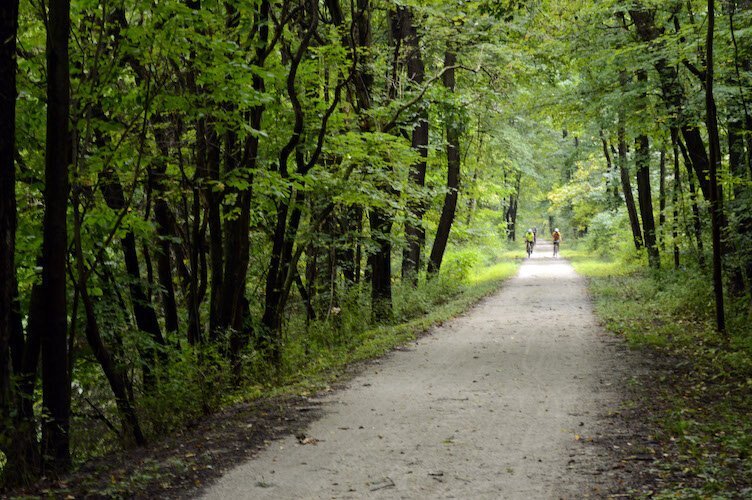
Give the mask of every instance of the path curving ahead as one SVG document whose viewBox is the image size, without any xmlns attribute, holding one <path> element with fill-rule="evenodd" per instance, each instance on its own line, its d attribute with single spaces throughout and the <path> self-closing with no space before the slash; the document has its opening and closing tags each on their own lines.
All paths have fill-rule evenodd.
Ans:
<svg viewBox="0 0 752 500">
<path fill-rule="evenodd" d="M 375 363 L 350 382 L 349 388 L 323 398 L 325 415 L 305 432 L 307 445 L 292 436 L 273 443 L 256 458 L 233 469 L 205 492 L 205 499 L 242 498 L 580 498 L 590 486 L 588 472 L 571 464 L 591 461 L 594 469 L 602 466 L 584 444 L 585 436 L 598 434 L 601 418 L 618 397 L 610 381 L 615 352 L 593 317 L 584 282 L 564 259 L 551 259 L 551 245 L 539 242 L 531 259 L 526 259 L 518 274 L 500 290 L 461 317 L 433 330 L 431 334 Z"/>
</svg>

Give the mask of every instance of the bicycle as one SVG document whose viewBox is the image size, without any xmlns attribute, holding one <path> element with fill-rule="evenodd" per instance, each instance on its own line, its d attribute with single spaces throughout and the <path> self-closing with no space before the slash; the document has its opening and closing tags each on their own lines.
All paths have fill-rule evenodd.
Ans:
<svg viewBox="0 0 752 500">
<path fill-rule="evenodd" d="M 554 258 L 558 258 L 559 254 L 559 243 L 558 241 L 554 241 L 553 244 L 553 256 Z"/>
<path fill-rule="evenodd" d="M 529 259 L 531 256 L 533 251 L 534 243 L 531 241 L 526 241 L 526 249 L 528 257 Z"/>
</svg>

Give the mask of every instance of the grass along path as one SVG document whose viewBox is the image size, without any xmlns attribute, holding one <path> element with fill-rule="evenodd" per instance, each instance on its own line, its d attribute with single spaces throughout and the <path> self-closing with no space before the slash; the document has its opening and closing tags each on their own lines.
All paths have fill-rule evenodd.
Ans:
<svg viewBox="0 0 752 500">
<path fill-rule="evenodd" d="M 655 498 L 752 498 L 752 346 L 752 333 L 746 310 L 735 311 L 732 302 L 729 326 L 730 342 L 723 341 L 713 329 L 712 291 L 709 287 L 710 280 L 695 269 L 649 271 L 641 264 L 592 257 L 580 252 L 572 252 L 573 263 L 578 272 L 588 277 L 597 315 L 610 330 L 624 336 L 633 348 L 650 361 L 650 371 L 644 374 L 634 392 L 633 416 L 645 419 L 645 432 L 640 436 L 633 436 L 633 441 L 640 441 L 652 455 L 641 494 Z"/>
</svg>

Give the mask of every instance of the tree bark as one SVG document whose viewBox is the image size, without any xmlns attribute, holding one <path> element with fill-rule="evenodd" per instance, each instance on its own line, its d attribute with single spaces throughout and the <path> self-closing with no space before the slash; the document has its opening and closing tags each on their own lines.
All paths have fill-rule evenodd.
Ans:
<svg viewBox="0 0 752 500">
<path fill-rule="evenodd" d="M 747 167 L 745 159 L 745 152 L 744 137 L 743 122 L 737 119 L 733 119 L 728 122 L 728 139 L 729 161 L 729 169 L 732 174 L 739 179 L 747 179 Z M 734 197 L 737 198 L 741 196 L 744 190 L 742 183 L 734 183 Z"/>
<path fill-rule="evenodd" d="M 618 192 L 618 185 L 616 179 L 616 169 L 609 150 L 609 145 L 602 129 L 600 135 L 608 175 L 606 183 L 606 190 L 608 198 L 607 202 L 612 210 L 616 209 L 620 203 L 620 200 Z"/>
<path fill-rule="evenodd" d="M 42 367 L 43 411 L 46 416 L 42 423 L 42 451 L 45 473 L 54 476 L 70 468 L 69 420 L 70 416 L 70 376 L 68 370 L 67 316 L 66 280 L 68 175 L 70 157 L 69 142 L 69 120 L 70 94 L 68 40 L 70 25 L 70 0 L 50 0 L 47 36 L 47 110 L 43 233 L 42 266 L 42 294 L 46 301 L 43 313 L 42 345 Z"/>
<path fill-rule="evenodd" d="M 508 205 L 505 211 L 505 217 L 507 236 L 508 241 L 516 241 L 516 222 L 518 206 L 518 200 L 521 182 L 522 173 L 517 170 L 515 177 L 514 191 L 509 196 L 509 200 Z"/>
<path fill-rule="evenodd" d="M 692 215 L 692 225 L 697 247 L 697 252 L 698 262 L 704 269 L 705 265 L 705 259 L 704 246 L 702 236 L 702 221 L 698 204 L 698 197 L 695 186 L 694 179 L 694 174 L 691 168 L 691 160 L 688 155 L 686 148 L 682 141 L 677 136 L 677 142 L 683 157 L 688 177 L 688 182 Z"/>
<path fill-rule="evenodd" d="M 259 137 L 250 133 L 246 140 L 242 157 L 238 159 L 241 167 L 246 170 L 248 188 L 238 191 L 235 203 L 236 217 L 226 223 L 225 232 L 226 237 L 224 261 L 224 289 L 222 293 L 223 301 L 221 324 L 223 328 L 230 328 L 230 356 L 236 375 L 239 376 L 240 364 L 240 351 L 244 342 L 243 333 L 246 280 L 249 263 L 250 242 L 249 235 L 253 178 L 251 172 L 256 168 L 259 151 Z M 269 22 L 271 5 L 268 0 L 264 0 L 260 2 L 257 20 L 259 28 L 257 40 L 258 46 L 254 58 L 254 64 L 262 68 L 268 54 L 269 36 Z M 252 108 L 250 115 L 250 127 L 254 130 L 260 130 L 264 109 L 263 104 Z M 261 75 L 253 75 L 253 89 L 260 94 L 265 91 L 265 84 Z M 233 168 L 237 162 L 230 156 L 227 161 Z M 237 25 L 237 21 L 230 21 L 230 25 Z"/>
<path fill-rule="evenodd" d="M 165 344 L 156 312 L 151 301 L 144 288 L 141 277 L 139 260 L 137 252 L 135 236 L 132 231 L 128 230 L 121 239 L 121 243 L 126 269 L 129 279 L 129 289 L 131 301 L 137 328 L 149 336 L 151 342 L 161 346 Z M 104 169 L 100 175 L 100 187 L 106 203 L 111 210 L 118 212 L 126 209 L 126 202 L 123 189 L 115 171 L 111 169 Z M 158 354 L 154 348 L 145 348 L 143 352 L 145 359 L 142 360 L 142 364 L 145 386 L 151 386 L 154 382 L 152 372 L 153 366 L 159 359 Z"/>
<path fill-rule="evenodd" d="M 637 175 L 638 200 L 642 224 L 645 247 L 647 248 L 649 262 L 650 266 L 656 269 L 660 267 L 660 260 L 659 251 L 656 240 L 656 232 L 653 211 L 652 195 L 650 183 L 650 163 L 649 140 L 648 135 L 642 134 L 636 138 L 635 145 L 635 156 Z M 638 70 L 637 75 L 638 82 L 647 82 L 647 72 L 644 70 Z M 641 98 L 644 100 L 646 96 L 644 93 Z"/>
<path fill-rule="evenodd" d="M 389 322 L 393 319 L 392 306 L 391 263 L 391 235 L 392 221 L 390 216 L 382 210 L 370 210 L 369 219 L 373 239 L 377 247 L 375 253 L 371 255 L 371 277 L 372 321 L 377 322 Z"/>
<path fill-rule="evenodd" d="M 15 105 L 17 93 L 16 84 L 16 39 L 18 23 L 18 0 L 9 0 L 0 4 L 0 72 L 3 76 L 0 80 L 0 449 L 8 450 L 4 445 L 10 432 L 4 423 L 9 422 L 14 391 L 11 385 L 11 373 L 10 345 L 14 324 L 12 312 L 15 300 L 15 238 L 17 219 L 15 185 Z"/>
<path fill-rule="evenodd" d="M 413 285 L 417 284 L 418 273 L 421 268 L 421 256 L 426 236 L 422 221 L 426 209 L 425 202 L 418 194 L 419 198 L 408 203 L 408 212 L 414 218 L 415 222 L 408 219 L 405 223 L 405 233 L 407 245 L 403 253 L 402 272 L 402 279 L 410 281 Z M 411 133 L 411 145 L 419 154 L 421 159 L 415 164 L 410 166 L 409 181 L 420 194 L 425 185 L 429 133 L 428 112 L 425 106 L 421 104 L 415 117 L 417 122 Z M 420 49 L 420 39 L 415 24 L 414 14 L 410 8 L 402 7 L 404 11 L 404 25 L 406 29 L 405 40 L 408 52 L 407 57 L 407 65 L 408 81 L 417 87 L 423 84 L 425 73 L 425 68 Z"/>
<path fill-rule="evenodd" d="M 681 183 L 680 176 L 678 139 L 676 130 L 672 128 L 671 133 L 673 160 L 673 173 L 674 177 L 672 195 L 672 238 L 673 246 L 674 268 L 679 270 L 680 264 L 680 251 L 678 243 L 679 215 L 679 197 L 681 193 Z"/>
<path fill-rule="evenodd" d="M 442 211 L 427 268 L 428 274 L 438 274 L 449 237 L 455 214 L 459 191 L 461 158 L 460 153 L 460 124 L 456 109 L 452 109 L 447 118 L 446 126 L 447 148 L 447 190 Z M 444 67 L 448 68 L 442 76 L 443 84 L 451 93 L 455 93 L 455 75 L 456 55 L 450 51 L 445 51 Z M 456 106 L 452 102 L 452 107 Z"/>
<path fill-rule="evenodd" d="M 727 336 L 725 322 L 724 295 L 722 273 L 723 260 L 722 255 L 721 229 L 723 225 L 723 209 L 722 202 L 723 198 L 721 187 L 718 183 L 717 172 L 720 166 L 721 160 L 720 144 L 715 103 L 713 94 L 714 74 L 714 65 L 713 40 L 715 17 L 715 0 L 708 0 L 706 51 L 707 66 L 705 84 L 705 92 L 708 132 L 710 147 L 709 184 L 711 220 L 711 228 L 713 251 L 713 283 L 715 295 L 716 315 L 716 328 L 723 336 Z"/>
<path fill-rule="evenodd" d="M 154 216 L 159 240 L 157 260 L 157 272 L 160 291 L 165 320 L 165 331 L 170 332 L 177 332 L 179 326 L 176 300 L 175 295 L 171 259 L 171 248 L 170 237 L 172 233 L 173 219 L 165 193 L 164 179 L 166 171 L 167 163 L 170 153 L 170 142 L 165 131 L 155 129 L 154 134 L 156 144 L 161 157 L 149 171 L 149 180 L 152 190 L 155 195 Z"/>
<path fill-rule="evenodd" d="M 621 123 L 618 130 L 618 160 L 622 190 L 629 219 L 635 247 L 638 251 L 642 248 L 643 242 L 642 232 L 633 195 L 627 158 L 627 152 L 626 131 Z"/>
<path fill-rule="evenodd" d="M 17 284 L 15 261 L 15 239 L 17 222 L 15 161 L 16 77 L 16 40 L 18 24 L 18 0 L 11 0 L 0 4 L 0 74 L 5 75 L 0 80 L 0 449 L 7 459 L 2 472 L 5 485 L 12 486 L 28 483 L 35 479 L 39 473 L 41 458 L 39 452 L 33 402 L 39 351 L 39 318 L 40 286 L 34 286 L 32 292 L 33 321 L 27 327 L 28 335 L 24 338 Z"/>
<path fill-rule="evenodd" d="M 665 183 L 666 177 L 666 154 L 665 147 L 662 146 L 660 151 L 659 172 L 659 243 L 661 251 L 665 250 L 665 230 L 666 216 L 665 212 L 666 208 L 666 187 Z"/>
<path fill-rule="evenodd" d="M 84 256 L 81 241 L 81 231 L 80 216 L 78 208 L 79 201 L 77 195 L 74 195 L 74 234 L 76 267 L 78 275 L 78 288 L 84 307 L 86 319 L 86 325 L 85 329 L 87 341 L 95 357 L 99 363 L 112 390 L 121 419 L 123 431 L 122 437 L 125 444 L 132 439 L 136 445 L 145 445 L 146 441 L 141 429 L 132 399 L 132 387 L 122 364 L 118 362 L 107 348 L 103 340 L 94 309 L 93 303 L 88 293 L 87 282 L 88 271 L 86 270 Z"/>
</svg>

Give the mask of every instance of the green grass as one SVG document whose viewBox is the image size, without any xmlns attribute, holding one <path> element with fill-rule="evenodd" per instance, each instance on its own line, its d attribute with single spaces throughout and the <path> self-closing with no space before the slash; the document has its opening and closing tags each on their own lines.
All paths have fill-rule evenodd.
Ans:
<svg viewBox="0 0 752 500">
<path fill-rule="evenodd" d="M 752 334 L 745 304 L 731 302 L 729 309 L 729 339 L 725 340 L 713 329 L 714 307 L 709 276 L 694 268 L 650 271 L 640 262 L 587 256 L 586 252 L 574 251 L 568 255 L 577 271 L 588 278 L 597 314 L 609 330 L 624 336 L 634 348 L 656 351 L 670 360 L 673 373 L 669 376 L 651 380 L 650 407 L 660 411 L 650 416 L 666 457 L 658 463 L 657 473 L 662 480 L 662 490 L 655 492 L 655 498 L 727 498 L 752 497 Z"/>
</svg>

